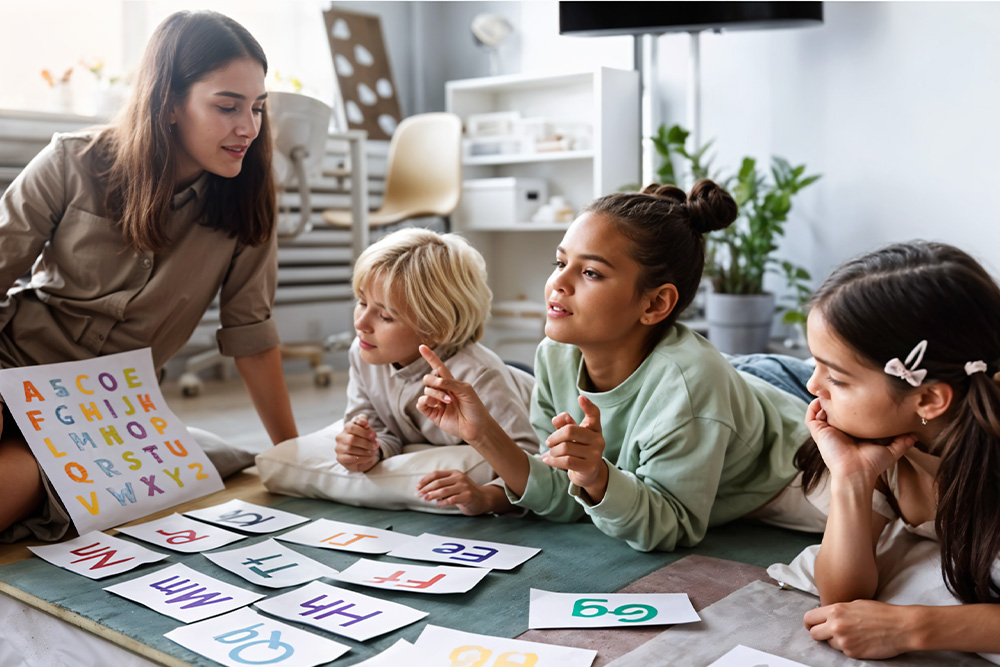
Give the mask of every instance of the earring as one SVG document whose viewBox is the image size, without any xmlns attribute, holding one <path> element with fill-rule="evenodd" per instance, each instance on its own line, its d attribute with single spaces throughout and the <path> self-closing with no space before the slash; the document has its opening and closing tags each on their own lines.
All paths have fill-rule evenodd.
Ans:
<svg viewBox="0 0 1000 667">
<path fill-rule="evenodd" d="M 926 418 L 922 417 L 921 416 L 921 421 L 922 425 L 926 425 L 927 423 L 927 422 Z"/>
</svg>

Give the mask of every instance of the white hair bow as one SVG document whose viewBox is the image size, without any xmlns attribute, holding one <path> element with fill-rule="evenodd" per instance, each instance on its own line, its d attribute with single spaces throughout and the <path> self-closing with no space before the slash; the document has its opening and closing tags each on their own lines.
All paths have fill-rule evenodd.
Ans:
<svg viewBox="0 0 1000 667">
<path fill-rule="evenodd" d="M 914 387 L 920 386 L 927 375 L 927 370 L 918 368 L 921 362 L 927 347 L 927 340 L 921 340 L 913 349 L 906 358 L 905 362 L 901 362 L 898 358 L 894 358 L 887 362 L 884 368 L 884 372 L 890 375 L 901 378 Z"/>
</svg>

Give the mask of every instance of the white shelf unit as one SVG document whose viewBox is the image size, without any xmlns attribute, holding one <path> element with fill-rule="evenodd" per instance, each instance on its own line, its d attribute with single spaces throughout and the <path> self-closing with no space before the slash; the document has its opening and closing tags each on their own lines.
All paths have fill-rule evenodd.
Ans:
<svg viewBox="0 0 1000 667">
<path fill-rule="evenodd" d="M 576 212 L 596 198 L 640 182 L 639 78 L 637 71 L 600 68 L 594 71 L 547 75 L 523 74 L 453 81 L 446 83 L 446 107 L 466 122 L 470 114 L 517 111 L 524 118 L 542 117 L 555 124 L 588 124 L 592 129 L 590 145 L 577 150 L 473 156 L 463 160 L 463 179 L 512 177 L 542 179 L 547 183 L 549 197 L 561 195 Z M 506 316 L 497 308 L 485 339 L 503 358 L 531 364 L 535 347 L 543 336 L 544 312 L 544 283 L 550 272 L 556 247 L 569 223 L 533 223 L 528 220 L 510 220 L 485 223 L 454 216 L 454 230 L 466 236 L 485 256 L 495 303 L 505 311 L 518 302 L 527 302 L 517 317 Z M 530 303 L 538 304 L 534 320 Z"/>
</svg>

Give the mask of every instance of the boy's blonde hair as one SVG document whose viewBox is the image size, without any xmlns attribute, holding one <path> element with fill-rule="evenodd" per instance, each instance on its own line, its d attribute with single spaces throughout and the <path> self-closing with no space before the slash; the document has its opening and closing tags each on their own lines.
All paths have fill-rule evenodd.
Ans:
<svg viewBox="0 0 1000 667">
<path fill-rule="evenodd" d="M 366 249 L 356 261 L 352 281 L 353 292 L 359 297 L 374 280 L 382 280 L 383 303 L 389 311 L 435 345 L 456 349 L 481 339 L 491 304 L 492 294 L 487 284 L 485 262 L 481 254 L 463 238 L 454 234 L 439 234 L 423 228 L 406 228 L 387 235 Z"/>
</svg>

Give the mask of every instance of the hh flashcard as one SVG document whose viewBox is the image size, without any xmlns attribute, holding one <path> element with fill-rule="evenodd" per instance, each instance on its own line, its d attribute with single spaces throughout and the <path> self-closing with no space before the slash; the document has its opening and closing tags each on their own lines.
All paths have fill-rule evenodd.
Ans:
<svg viewBox="0 0 1000 667">
<path fill-rule="evenodd" d="M 251 604 L 265 596 L 222 582 L 179 563 L 145 576 L 110 586 L 104 589 L 185 623 L 197 621 L 224 613 Z"/>
<path fill-rule="evenodd" d="M 597 655 L 596 651 L 463 632 L 428 624 L 414 644 L 414 649 L 426 665 L 479 665 L 483 667 L 497 667 L 503 665 L 530 665 L 534 667 L 590 667 Z"/>
<path fill-rule="evenodd" d="M 285 529 L 309 521 L 306 517 L 234 499 L 226 503 L 207 508 L 185 512 L 186 516 L 225 527 L 230 527 L 252 533 L 270 533 Z"/>
<path fill-rule="evenodd" d="M 360 559 L 335 577 L 339 580 L 360 585 L 391 590 L 438 594 L 451 593 L 463 593 L 470 590 L 489 574 L 488 569 L 444 566 L 405 565 L 364 559 Z"/>
<path fill-rule="evenodd" d="M 708 667 L 808 667 L 807 665 L 744 646 L 739 645 L 712 663 Z"/>
<path fill-rule="evenodd" d="M 92 579 L 99 579 L 125 572 L 146 563 L 156 562 L 168 558 L 167 554 L 157 553 L 134 543 L 95 531 L 61 543 L 41 546 L 32 546 L 26 547 L 39 557 L 55 565 Z"/>
<path fill-rule="evenodd" d="M 643 625 L 657 625 L 695 622 L 700 620 L 689 599 L 688 594 L 571 594 L 551 592 L 532 588 L 530 592 L 529 629 L 552 628 L 627 627 Z"/>
<path fill-rule="evenodd" d="M 161 395 L 149 348 L 143 349 L 81 361 L 0 370 L 0 392 L 32 451 L 81 534 L 113 527 L 224 488 L 217 471 L 181 422 L 169 409 Z"/>
<path fill-rule="evenodd" d="M 246 607 L 222 616 L 179 627 L 163 636 L 192 651 L 228 667 L 245 667 L 249 665 L 279 665 L 285 667 L 313 667 L 333 661 L 348 651 L 350 647 L 263 616 Z"/>
<path fill-rule="evenodd" d="M 388 555 L 401 558 L 504 570 L 513 569 L 540 552 L 540 549 L 479 540 L 448 537 L 425 533 L 392 550 Z"/>
<path fill-rule="evenodd" d="M 219 552 L 201 554 L 217 565 L 240 576 L 252 583 L 267 587 L 278 588 L 297 586 L 322 577 L 332 577 L 339 573 L 335 569 L 304 556 L 272 539 L 269 539 L 252 545 Z"/>
<path fill-rule="evenodd" d="M 245 536 L 191 519 L 179 514 L 175 513 L 159 519 L 134 526 L 118 528 L 119 532 L 155 545 L 184 553 L 195 553 L 217 548 L 245 538 Z"/>
<path fill-rule="evenodd" d="M 258 609 L 285 619 L 308 624 L 326 631 L 360 641 L 364 641 L 408 625 L 426 617 L 427 613 L 404 605 L 361 594 L 316 581 L 293 591 L 255 603 Z"/>
<path fill-rule="evenodd" d="M 311 523 L 276 537 L 276 539 L 314 547 L 370 554 L 385 554 L 413 538 L 413 536 L 391 531 L 325 519 L 319 519 Z"/>
</svg>

